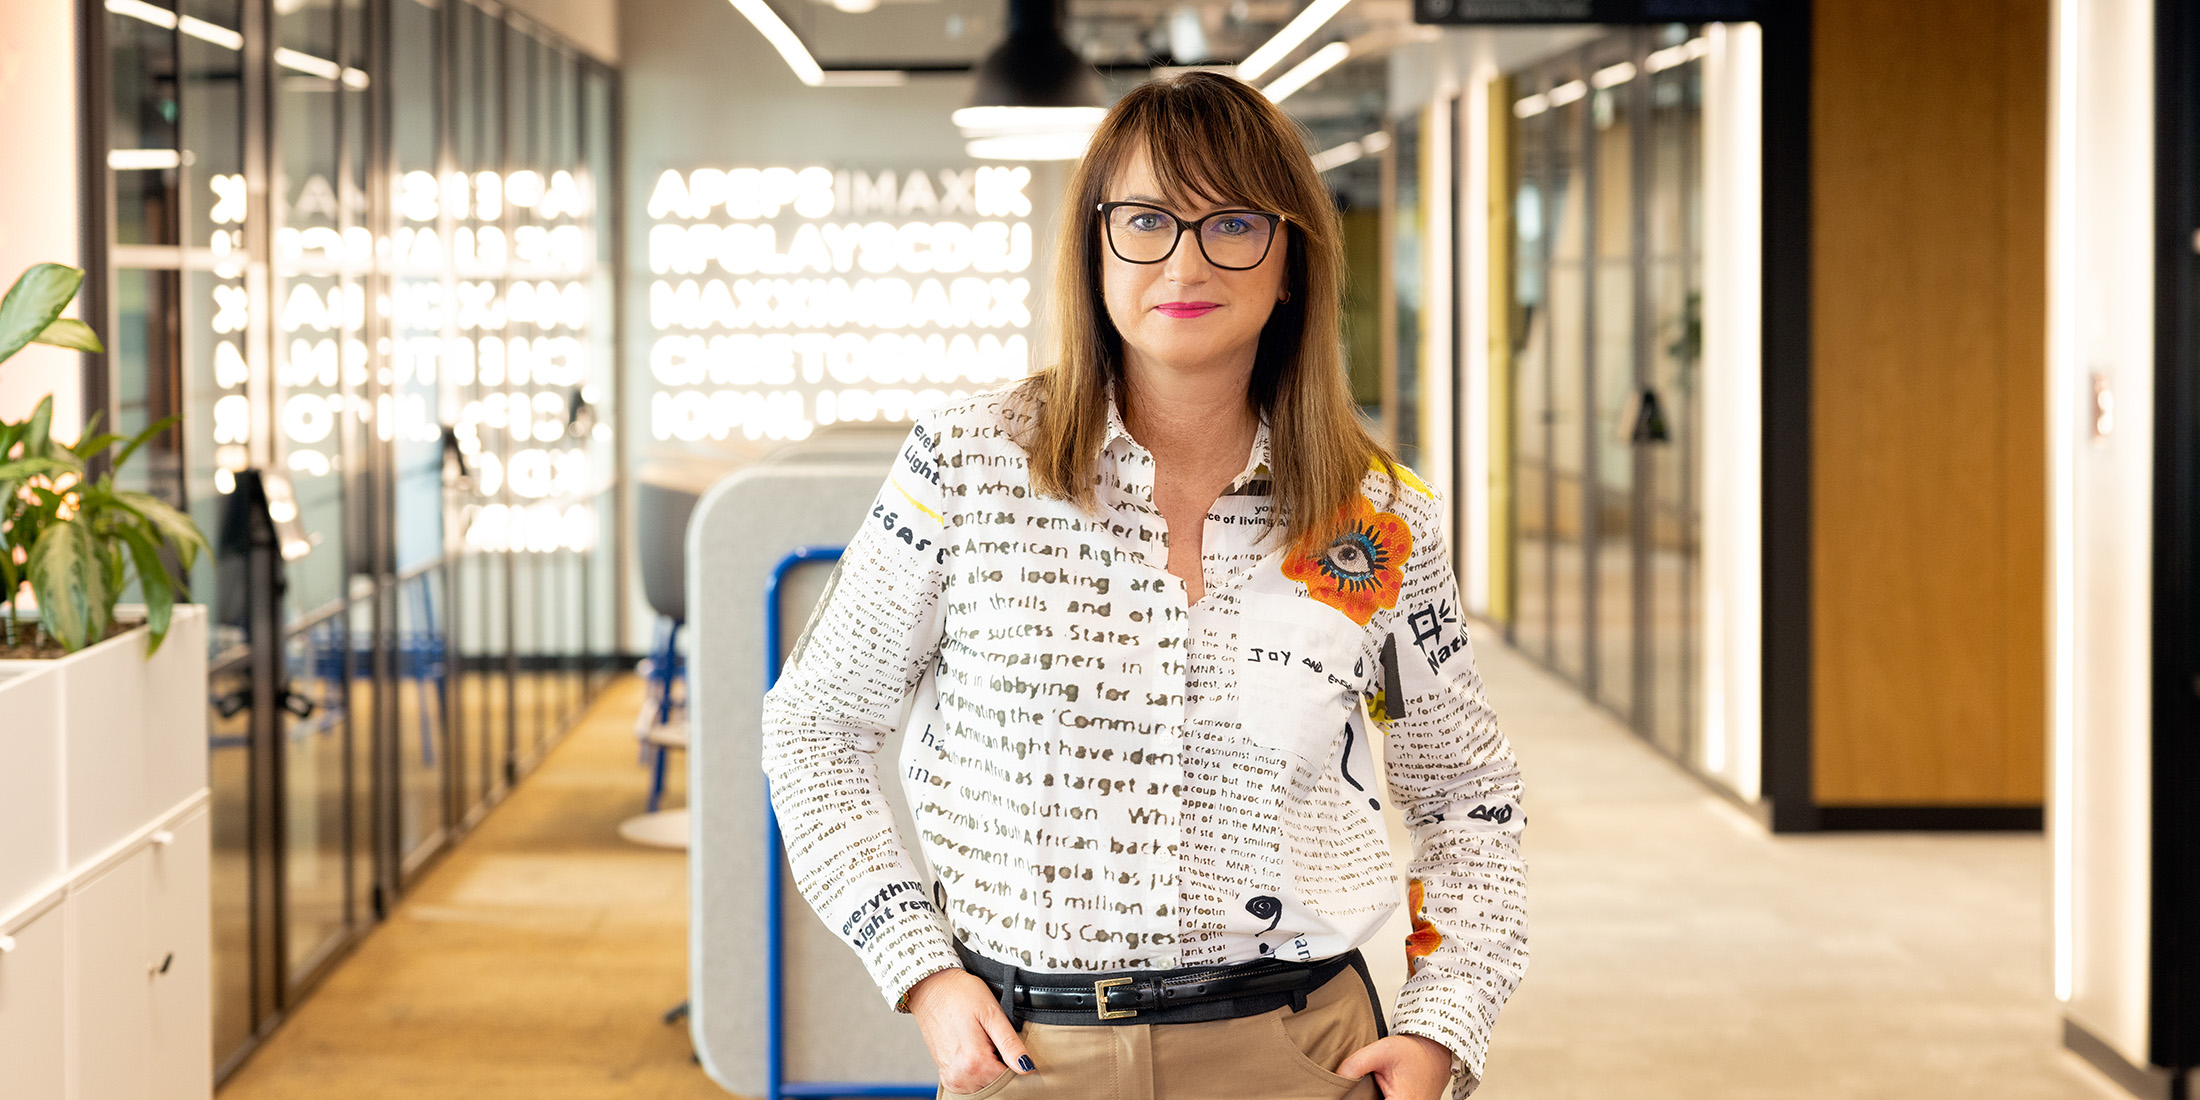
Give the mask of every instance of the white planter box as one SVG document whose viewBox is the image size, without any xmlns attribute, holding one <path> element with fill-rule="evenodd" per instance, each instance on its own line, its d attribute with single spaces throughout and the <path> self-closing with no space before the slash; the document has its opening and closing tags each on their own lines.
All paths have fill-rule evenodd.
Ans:
<svg viewBox="0 0 2200 1100">
<path fill-rule="evenodd" d="M 62 659 L 0 662 L 0 1059 L 11 1100 L 130 1100 L 211 1095 L 211 954 L 208 891 L 205 609 L 179 606 L 168 638 L 153 659 L 145 659 L 146 631 L 139 628 Z"/>
</svg>

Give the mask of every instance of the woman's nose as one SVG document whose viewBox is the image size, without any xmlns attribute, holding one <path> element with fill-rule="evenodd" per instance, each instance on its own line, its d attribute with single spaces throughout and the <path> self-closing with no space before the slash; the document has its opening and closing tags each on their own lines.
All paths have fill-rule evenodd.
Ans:
<svg viewBox="0 0 2200 1100">
<path fill-rule="evenodd" d="M 1164 273 L 1172 282 L 1186 284 L 1203 282 L 1212 270 L 1199 246 L 1196 231 L 1185 231 L 1180 237 L 1177 246 L 1164 263 Z"/>
</svg>

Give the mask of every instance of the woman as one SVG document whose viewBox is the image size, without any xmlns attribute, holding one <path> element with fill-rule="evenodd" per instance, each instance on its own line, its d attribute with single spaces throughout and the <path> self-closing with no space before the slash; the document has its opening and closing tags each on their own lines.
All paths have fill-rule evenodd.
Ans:
<svg viewBox="0 0 2200 1100">
<path fill-rule="evenodd" d="M 1454 1075 L 1471 1091 L 1495 1016 L 1525 969 L 1519 773 L 1473 671 L 1433 493 L 1367 437 L 1350 400 L 1340 356 L 1341 228 L 1294 124 L 1254 89 L 1198 71 L 1135 89 L 1108 113 L 1073 179 L 1056 262 L 1059 350 L 1052 366 L 1015 388 L 949 405 L 918 423 L 764 710 L 765 762 L 799 888 L 862 957 L 890 1003 L 915 1014 L 947 1096 L 1221 1098 L 1438 1097 Z M 1358 950 L 1404 899 L 1413 908 L 1412 969 L 1387 1032 Z M 901 772 L 930 873 L 920 871 L 894 831 L 873 758 L 896 727 L 907 729 Z M 1386 735 L 1387 780 L 1415 839 L 1404 890 L 1387 847 L 1369 735 Z"/>
</svg>

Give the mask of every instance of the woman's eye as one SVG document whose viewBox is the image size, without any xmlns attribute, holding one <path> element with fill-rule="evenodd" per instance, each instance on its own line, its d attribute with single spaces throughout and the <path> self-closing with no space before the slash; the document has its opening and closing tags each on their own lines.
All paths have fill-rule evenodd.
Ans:
<svg viewBox="0 0 2200 1100">
<path fill-rule="evenodd" d="M 1136 214 L 1131 217 L 1128 224 L 1132 229 L 1142 232 L 1152 232 L 1163 228 L 1164 220 L 1159 214 Z"/>
<path fill-rule="evenodd" d="M 1216 224 L 1218 232 L 1228 235 L 1242 235 L 1250 231 L 1251 225 L 1246 219 L 1233 217 L 1219 220 Z"/>
</svg>

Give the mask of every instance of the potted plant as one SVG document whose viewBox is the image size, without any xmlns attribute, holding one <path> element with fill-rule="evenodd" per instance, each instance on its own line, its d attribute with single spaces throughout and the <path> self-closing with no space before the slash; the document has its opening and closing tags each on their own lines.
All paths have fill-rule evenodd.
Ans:
<svg viewBox="0 0 2200 1100">
<path fill-rule="evenodd" d="M 58 1096 L 57 1081 L 122 1078 L 170 1082 L 203 1097 L 210 1086 L 209 826 L 206 619 L 203 609 L 179 604 L 180 580 L 207 542 L 187 517 L 156 497 L 118 487 L 112 472 L 174 420 L 164 421 L 127 440 L 98 431 L 96 417 L 73 445 L 54 439 L 50 395 L 21 422 L 0 422 L 0 762 L 0 1005 L 0 1030 L 11 1020 L 50 1020 L 54 1041 L 27 1049 L 8 1067 L 11 1095 Z M 0 363 L 33 341 L 96 352 L 102 345 L 84 323 L 59 316 L 81 283 L 83 272 L 59 265 L 32 266 L 0 299 Z M 144 605 L 119 625 L 116 605 L 133 581 Z M 97 1020 L 70 1008 L 86 988 L 101 991 Z M 103 929 L 96 937 L 62 931 L 79 926 Z M 96 473 L 97 459 L 111 453 L 110 470 Z M 25 593 L 35 599 L 36 615 L 25 614 Z"/>
<path fill-rule="evenodd" d="M 172 553 L 186 574 L 207 543 L 190 518 L 152 494 L 117 488 L 113 475 L 147 442 L 177 422 L 168 417 L 129 439 L 98 431 L 96 413 L 75 445 L 65 445 L 51 438 L 52 399 L 49 395 L 24 422 L 0 422 L 0 657 L 31 657 L 77 651 L 107 638 L 117 627 L 114 609 L 133 574 L 144 604 L 148 657 L 157 652 L 170 628 L 179 586 L 163 558 Z M 96 353 L 103 348 L 83 322 L 58 316 L 78 290 L 84 273 L 59 264 L 39 264 L 26 271 L 0 300 L 0 364 L 34 341 Z M 18 616 L 18 600 L 26 583 L 35 598 L 38 617 L 27 622 Z M 88 464 L 119 444 L 108 472 L 89 477 Z"/>
</svg>

